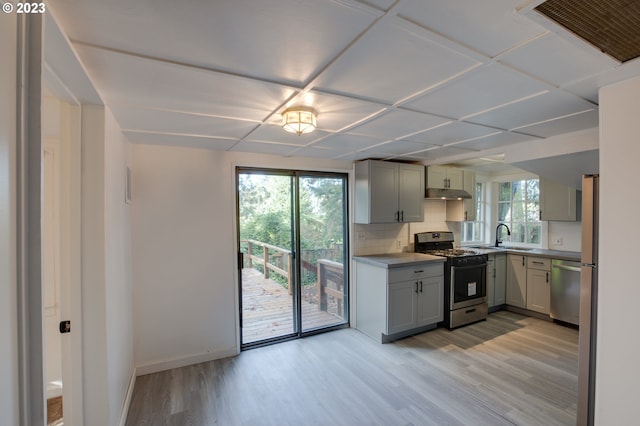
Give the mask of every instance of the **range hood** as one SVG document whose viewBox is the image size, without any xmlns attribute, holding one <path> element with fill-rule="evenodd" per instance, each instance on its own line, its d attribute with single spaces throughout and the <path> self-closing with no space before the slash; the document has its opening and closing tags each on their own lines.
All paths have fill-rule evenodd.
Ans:
<svg viewBox="0 0 640 426">
<path fill-rule="evenodd" d="M 461 189 L 430 188 L 426 188 L 426 192 L 425 199 L 436 199 L 453 200 L 470 199 L 473 197 L 468 192 Z"/>
</svg>

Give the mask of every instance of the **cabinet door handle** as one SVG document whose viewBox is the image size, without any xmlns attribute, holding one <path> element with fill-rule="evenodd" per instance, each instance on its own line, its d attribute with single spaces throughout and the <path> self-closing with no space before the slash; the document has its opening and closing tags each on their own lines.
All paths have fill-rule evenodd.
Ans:
<svg viewBox="0 0 640 426">
<path fill-rule="evenodd" d="M 400 222 L 404 222 L 404 211 L 402 210 L 401 212 L 400 210 L 401 218 Z"/>
<path fill-rule="evenodd" d="M 496 278 L 497 274 L 497 270 L 495 267 L 493 270 L 493 278 Z"/>
<path fill-rule="evenodd" d="M 468 215 L 467 211 L 465 209 L 464 216 L 464 220 L 467 221 Z"/>
<path fill-rule="evenodd" d="M 414 270 L 414 274 L 415 272 L 416 274 L 418 273 L 422 273 L 425 271 L 423 270 Z"/>
<path fill-rule="evenodd" d="M 549 280 L 549 272 L 546 272 L 546 281 L 548 284 Z"/>
<path fill-rule="evenodd" d="M 417 295 L 418 291 L 418 286 L 419 282 L 417 280 L 415 283 L 415 292 Z"/>
<path fill-rule="evenodd" d="M 397 210 L 395 213 L 395 218 L 396 222 L 399 222 L 400 214 L 399 210 L 398 212 Z"/>
<path fill-rule="evenodd" d="M 533 265 L 534 264 L 544 265 L 544 262 L 540 261 L 532 261 Z"/>
<path fill-rule="evenodd" d="M 525 266 L 525 258 L 526 257 L 522 256 L 522 266 Z"/>
<path fill-rule="evenodd" d="M 420 281 L 420 293 L 424 292 L 423 291 L 423 283 L 424 282 Z"/>
<path fill-rule="evenodd" d="M 539 214 L 539 220 L 542 220 L 542 212 L 540 209 Z"/>
</svg>

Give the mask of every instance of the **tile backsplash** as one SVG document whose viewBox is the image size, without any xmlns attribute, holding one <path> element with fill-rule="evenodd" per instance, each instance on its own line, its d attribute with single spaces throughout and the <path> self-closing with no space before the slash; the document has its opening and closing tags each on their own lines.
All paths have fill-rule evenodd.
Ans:
<svg viewBox="0 0 640 426">
<path fill-rule="evenodd" d="M 354 255 L 365 255 L 385 253 L 413 252 L 413 236 L 416 232 L 437 231 L 444 231 L 448 230 L 454 232 L 454 239 L 458 242 L 459 234 L 459 223 L 446 222 L 446 202 L 441 200 L 424 200 L 425 222 L 401 224 L 354 224 L 353 235 Z"/>
</svg>

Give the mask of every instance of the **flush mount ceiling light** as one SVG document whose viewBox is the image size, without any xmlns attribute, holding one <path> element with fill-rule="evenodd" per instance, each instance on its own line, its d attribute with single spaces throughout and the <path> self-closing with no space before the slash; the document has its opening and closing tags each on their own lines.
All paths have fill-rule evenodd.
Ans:
<svg viewBox="0 0 640 426">
<path fill-rule="evenodd" d="M 299 135 L 311 132 L 316 129 L 316 116 L 317 114 L 313 108 L 302 106 L 297 106 L 286 109 L 282 114 L 282 126 L 285 131 Z"/>
</svg>

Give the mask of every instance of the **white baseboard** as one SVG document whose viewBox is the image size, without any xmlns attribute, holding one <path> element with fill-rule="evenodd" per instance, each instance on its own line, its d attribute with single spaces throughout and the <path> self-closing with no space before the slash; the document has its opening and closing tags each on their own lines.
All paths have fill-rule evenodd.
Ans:
<svg viewBox="0 0 640 426">
<path fill-rule="evenodd" d="M 132 372 L 132 373 L 123 404 L 121 416 L 119 424 L 121 426 L 125 426 L 126 421 L 128 414 L 136 381 L 137 374 L 135 367 Z"/>
<path fill-rule="evenodd" d="M 239 353 L 235 347 L 212 352 L 208 352 L 153 362 L 136 367 L 136 375 L 139 376 L 191 365 L 237 355 Z"/>
</svg>

